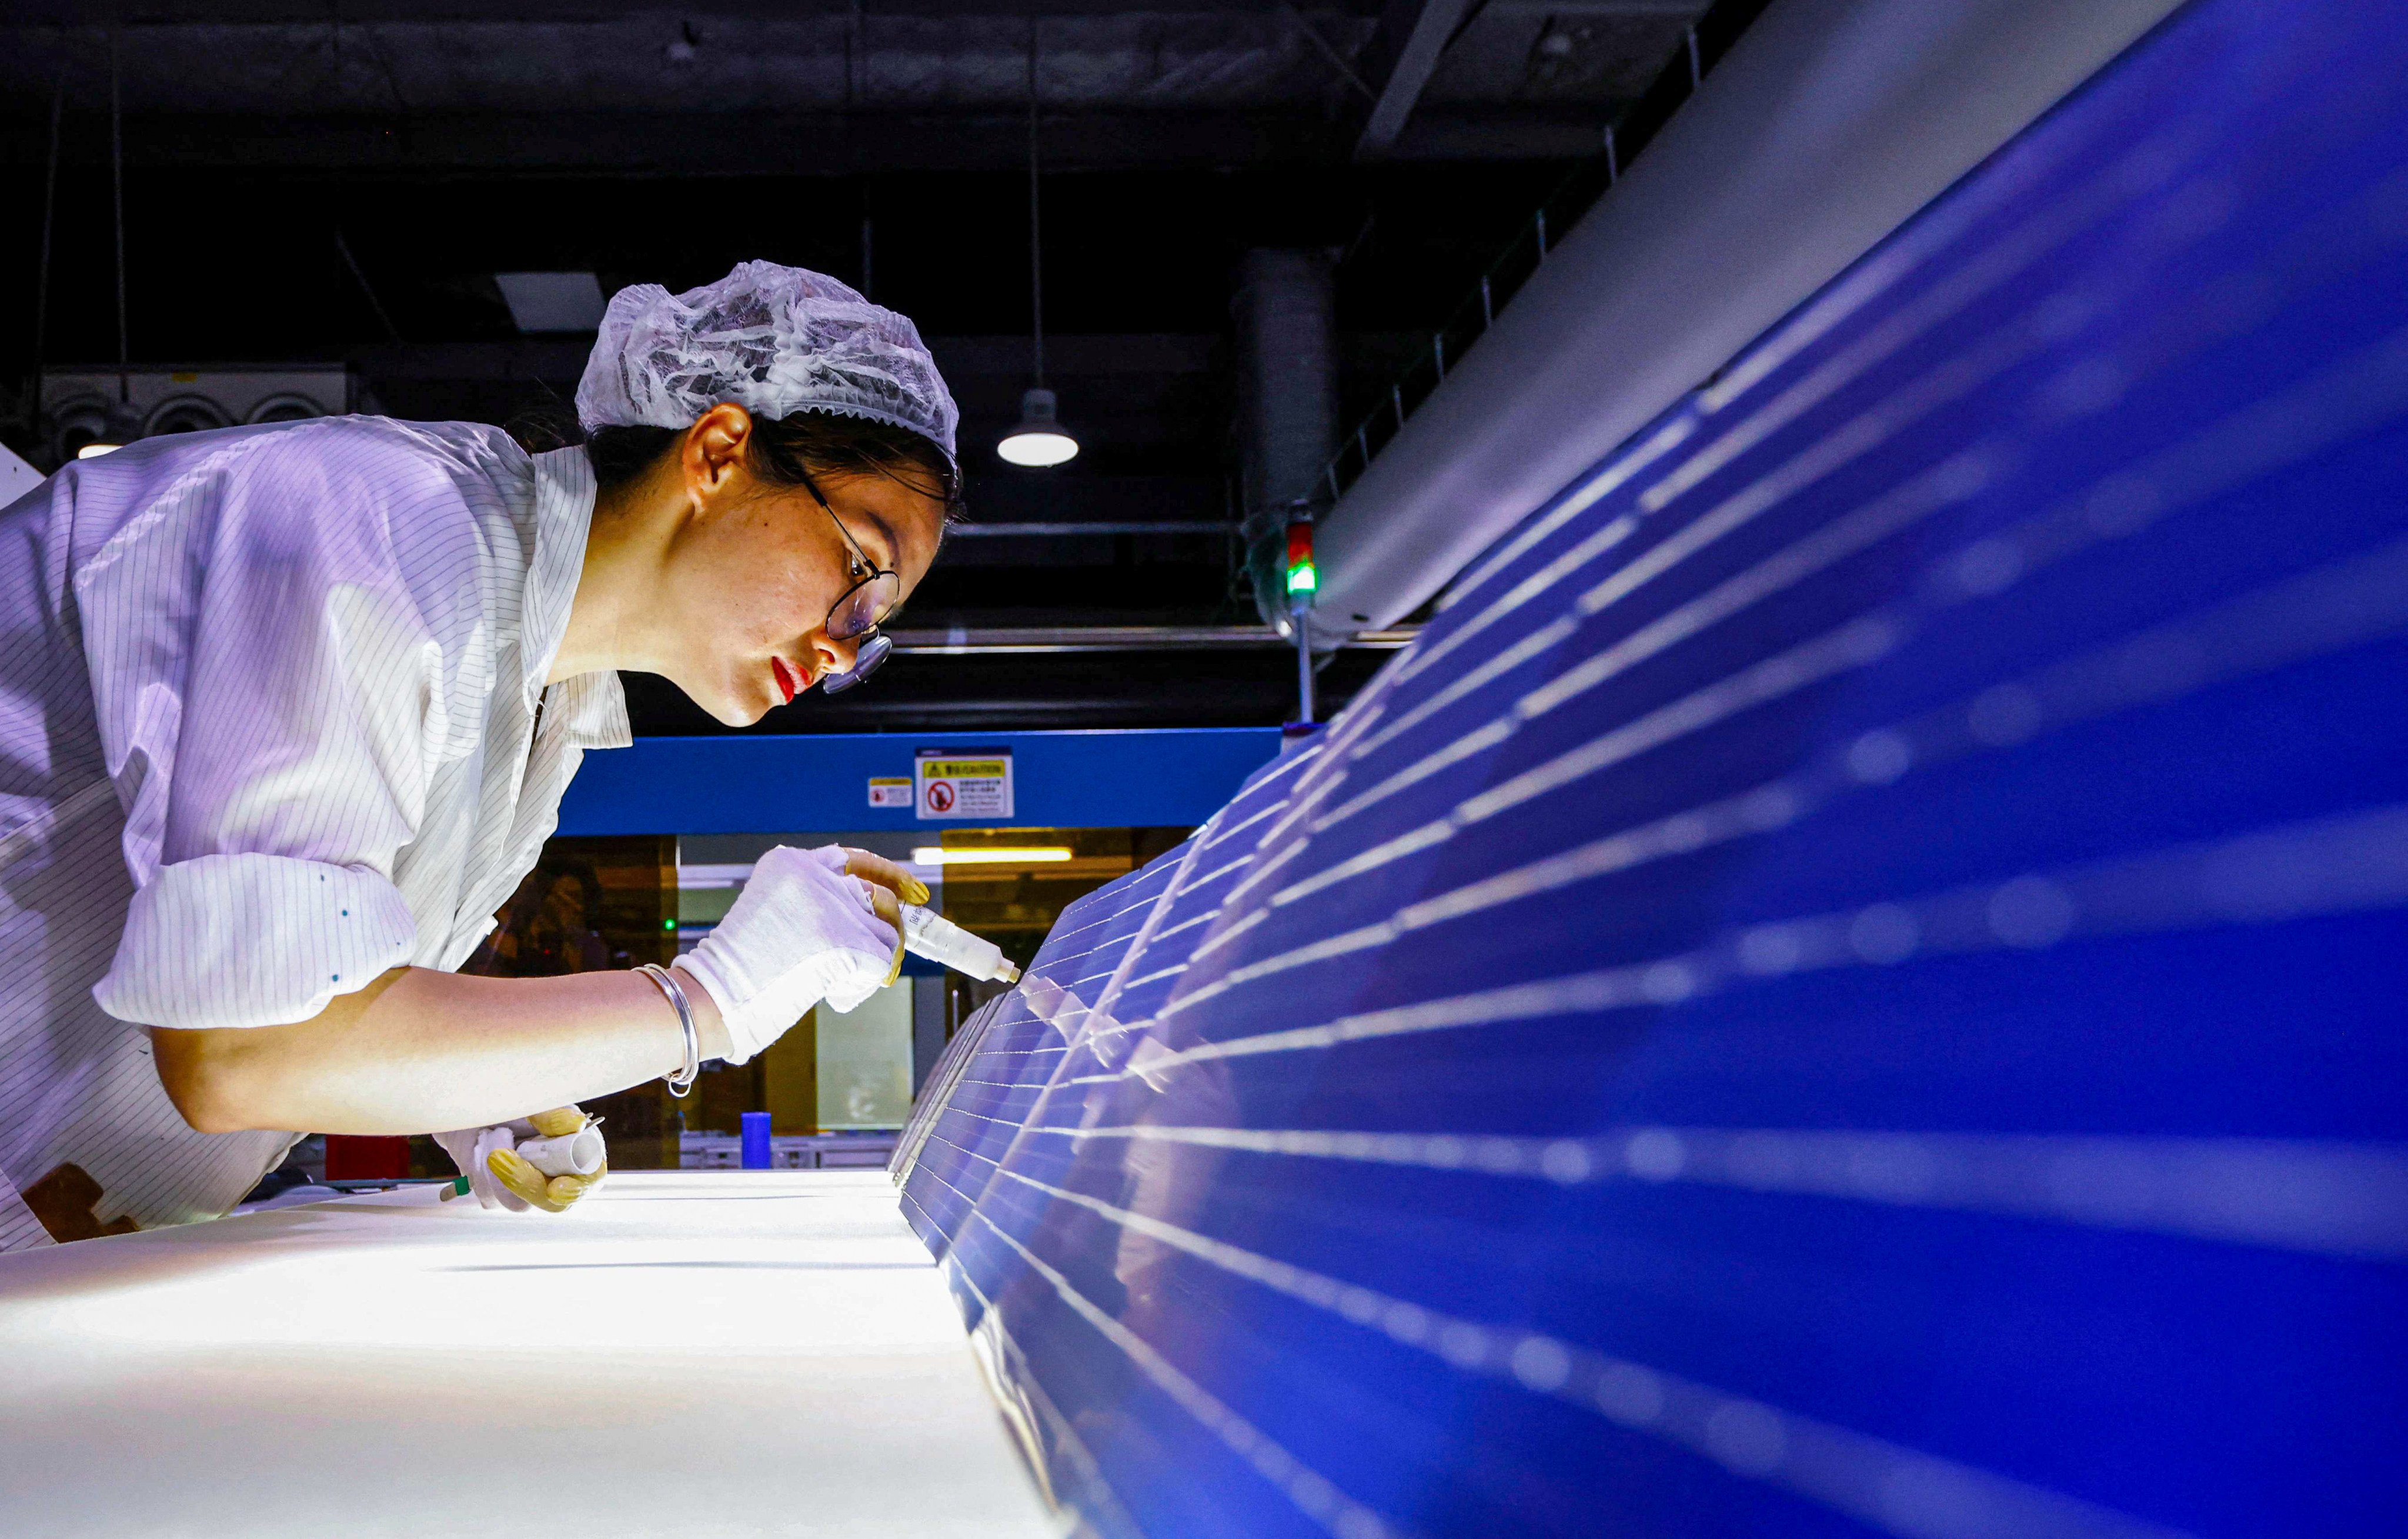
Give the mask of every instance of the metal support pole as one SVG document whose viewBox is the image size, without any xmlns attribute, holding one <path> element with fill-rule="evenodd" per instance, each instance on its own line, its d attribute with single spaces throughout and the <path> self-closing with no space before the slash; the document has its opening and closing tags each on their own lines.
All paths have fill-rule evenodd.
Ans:
<svg viewBox="0 0 2408 1539">
<path fill-rule="evenodd" d="M 1307 611 L 1299 607 L 1292 609 L 1292 629 L 1297 650 L 1298 675 L 1299 724 L 1311 724 L 1314 720 L 1314 681 Z"/>
<path fill-rule="evenodd" d="M 111 182 L 115 240 L 117 332 L 121 408 L 128 406 L 131 397 L 127 371 L 130 355 L 126 298 L 120 50 L 120 28 L 112 20 L 109 36 Z"/>
<path fill-rule="evenodd" d="M 1032 13 L 1029 19 L 1027 65 L 1028 138 L 1028 183 L 1034 383 L 1041 389 L 1045 382 L 1044 368 L 1039 135 L 1039 106 L 1037 75 L 1039 41 L 1037 17 Z"/>
<path fill-rule="evenodd" d="M 34 356 L 26 404 L 25 422 L 29 437 L 39 429 L 43 368 L 47 354 L 47 330 L 55 201 L 66 72 L 66 66 L 62 64 L 54 93 L 50 122 L 49 146 L 37 275 L 36 313 L 34 333 Z"/>
</svg>

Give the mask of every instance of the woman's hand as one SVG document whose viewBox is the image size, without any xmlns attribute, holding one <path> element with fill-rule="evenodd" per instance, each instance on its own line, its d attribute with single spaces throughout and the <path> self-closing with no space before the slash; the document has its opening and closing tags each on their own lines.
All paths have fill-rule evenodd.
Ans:
<svg viewBox="0 0 2408 1539">
<path fill-rule="evenodd" d="M 841 855 L 843 871 L 884 891 L 872 895 L 882 903 L 891 898 L 916 905 L 925 905 L 931 897 L 929 889 L 900 863 L 863 849 L 841 846 L 825 848 Z M 880 915 L 893 922 L 896 917 L 882 906 Z"/>
<path fill-rule="evenodd" d="M 531 1141 L 572 1138 L 591 1126 L 591 1119 L 579 1107 L 567 1106 L 494 1127 L 466 1129 L 433 1135 L 469 1181 L 469 1188 L 483 1207 L 523 1211 L 532 1206 L 552 1214 L 565 1212 L 608 1176 L 607 1149 L 594 1169 L 552 1175 L 530 1161 L 521 1147 Z"/>
<path fill-rule="evenodd" d="M 924 898 L 926 890 L 895 863 L 867 852 L 833 847 L 806 850 L 781 847 L 764 854 L 727 916 L 678 965 L 707 990 L 716 1004 L 729 1041 L 728 1062 L 742 1062 L 775 1040 L 823 999 L 840 1010 L 851 1010 L 898 973 L 901 951 L 898 900 L 907 891 Z"/>
<path fill-rule="evenodd" d="M 900 904 L 926 905 L 931 896 L 929 889 L 898 862 L 852 847 L 832 847 L 844 857 L 844 872 L 863 880 L 876 917 L 897 929 L 898 937 L 893 960 L 883 986 L 893 986 L 899 975 L 904 949 L 901 938 Z"/>
</svg>

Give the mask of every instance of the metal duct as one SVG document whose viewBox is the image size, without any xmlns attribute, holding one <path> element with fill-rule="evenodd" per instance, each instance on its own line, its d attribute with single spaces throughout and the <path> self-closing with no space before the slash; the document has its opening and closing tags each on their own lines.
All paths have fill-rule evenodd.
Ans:
<svg viewBox="0 0 2408 1539">
<path fill-rule="evenodd" d="M 1775 0 L 1618 186 L 1595 207 L 1324 520 L 1316 538 L 1321 587 L 1315 629 L 1390 625 L 1420 607 L 1483 549 L 1673 402 L 2176 7 L 2168 0 Z"/>
<path fill-rule="evenodd" d="M 1255 249 L 1244 254 L 1235 307 L 1240 356 L 1240 430 L 1249 571 L 1264 622 L 1283 627 L 1286 610 L 1283 536 L 1292 508 L 1314 500 L 1336 440 L 1336 349 L 1330 264 L 1318 251 Z"/>
</svg>

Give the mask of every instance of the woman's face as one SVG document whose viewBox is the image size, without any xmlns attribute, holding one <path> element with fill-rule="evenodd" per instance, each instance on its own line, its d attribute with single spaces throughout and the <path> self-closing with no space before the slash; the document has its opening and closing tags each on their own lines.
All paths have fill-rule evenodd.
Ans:
<svg viewBox="0 0 2408 1539">
<path fill-rule="evenodd" d="M 562 875 L 552 882 L 546 896 L 543 913 L 556 925 L 563 928 L 580 927 L 584 921 L 586 896 L 582 880 L 574 875 Z"/>
<path fill-rule="evenodd" d="M 873 474 L 819 478 L 825 509 L 808 489 L 766 482 L 740 464 L 731 467 L 727 484 L 705 496 L 672 543 L 666 575 L 672 620 L 660 670 L 713 717 L 731 725 L 748 725 L 830 675 L 852 668 L 859 638 L 831 638 L 826 628 L 830 609 L 847 591 L 875 569 L 895 571 L 907 598 L 932 563 L 941 537 L 944 511 L 942 501 L 910 481 Z"/>
</svg>

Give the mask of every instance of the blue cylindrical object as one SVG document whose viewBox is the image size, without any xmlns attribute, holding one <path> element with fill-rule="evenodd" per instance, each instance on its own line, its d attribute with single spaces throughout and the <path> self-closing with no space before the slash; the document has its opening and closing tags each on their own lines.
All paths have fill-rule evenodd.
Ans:
<svg viewBox="0 0 2408 1539">
<path fill-rule="evenodd" d="M 741 1113 L 740 1152 L 742 1168 L 767 1170 L 772 1167 L 771 1118 L 767 1111 Z"/>
</svg>

